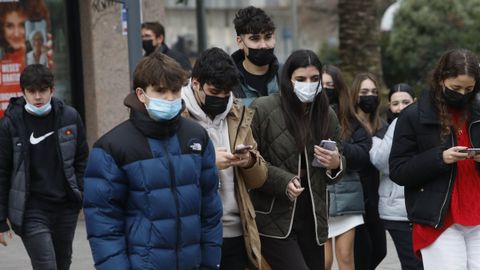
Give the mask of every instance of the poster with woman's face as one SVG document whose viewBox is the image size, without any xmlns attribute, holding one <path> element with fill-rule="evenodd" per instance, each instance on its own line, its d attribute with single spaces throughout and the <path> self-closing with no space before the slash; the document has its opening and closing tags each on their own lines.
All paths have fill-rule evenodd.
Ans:
<svg viewBox="0 0 480 270">
<path fill-rule="evenodd" d="M 35 64 L 41 64 L 50 67 L 53 65 L 52 58 L 49 53 L 51 46 L 51 42 L 48 42 L 48 36 L 50 20 L 48 10 L 43 0 L 1 0 L 0 3 L 0 119 L 7 107 L 10 98 L 22 95 L 20 84 L 20 75 L 26 65 Z"/>
</svg>

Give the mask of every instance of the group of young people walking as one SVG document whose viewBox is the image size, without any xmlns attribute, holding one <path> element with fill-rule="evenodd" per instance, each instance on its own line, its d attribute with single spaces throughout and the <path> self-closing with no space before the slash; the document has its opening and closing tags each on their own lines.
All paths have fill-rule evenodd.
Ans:
<svg viewBox="0 0 480 270">
<path fill-rule="evenodd" d="M 450 50 L 442 56 L 433 71 L 429 86 L 417 100 L 411 87 L 401 82 L 390 89 L 386 118 L 381 117 L 380 80 L 370 73 L 358 73 L 349 89 L 338 67 L 323 64 L 314 52 L 302 49 L 292 52 L 280 69 L 273 51 L 275 44 L 275 27 L 270 17 L 261 9 L 248 7 L 237 11 L 234 21 L 239 49 L 231 56 L 219 48 L 211 48 L 201 53 L 189 74 L 173 59 L 159 52 L 153 52 L 140 61 L 134 72 L 133 92 L 125 98 L 124 105 L 130 109 L 130 118 L 109 131 L 96 142 L 88 155 L 82 123 L 74 110 L 53 97 L 53 77 L 43 65 L 28 66 L 22 74 L 21 84 L 24 97 L 13 99 L 0 126 L 0 243 L 6 245 L 10 226 L 22 237 L 34 269 L 69 269 L 74 228 L 82 197 L 87 231 L 96 269 L 331 269 L 335 257 L 340 269 L 375 269 L 386 255 L 386 229 L 392 237 L 403 269 L 480 269 L 480 204 L 475 196 L 480 190 L 480 131 L 479 63 L 476 55 L 465 49 Z"/>
</svg>

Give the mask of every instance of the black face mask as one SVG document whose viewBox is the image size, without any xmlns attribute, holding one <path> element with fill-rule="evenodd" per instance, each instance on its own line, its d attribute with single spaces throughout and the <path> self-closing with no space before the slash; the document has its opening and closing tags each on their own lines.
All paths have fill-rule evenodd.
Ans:
<svg viewBox="0 0 480 270">
<path fill-rule="evenodd" d="M 248 48 L 248 53 L 247 57 L 250 62 L 257 66 L 263 66 L 271 64 L 274 60 L 275 58 L 273 51 L 274 53 L 274 48 L 268 49 L 258 49 Z"/>
<path fill-rule="evenodd" d="M 205 104 L 201 106 L 203 111 L 208 115 L 212 117 L 214 117 L 222 113 L 226 110 L 230 97 L 230 96 L 221 97 L 213 96 L 205 94 Z"/>
<path fill-rule="evenodd" d="M 359 106 L 362 111 L 366 113 L 374 113 L 377 108 L 379 104 L 379 101 L 378 96 L 375 96 L 371 95 L 369 96 L 360 96 Z"/>
<path fill-rule="evenodd" d="M 389 124 L 395 119 L 399 116 L 400 113 L 394 113 L 389 110 L 387 110 L 387 121 Z"/>
<path fill-rule="evenodd" d="M 145 52 L 145 55 L 148 55 L 154 52 L 155 48 L 153 44 L 153 40 L 149 39 L 150 40 L 142 40 L 142 47 Z"/>
<path fill-rule="evenodd" d="M 473 97 L 475 93 L 474 91 L 464 94 L 462 94 L 446 87 L 444 87 L 443 96 L 445 101 L 448 106 L 458 108 L 465 106 Z"/>
<path fill-rule="evenodd" d="M 329 102 L 329 104 L 338 104 L 339 102 L 339 95 L 337 91 L 337 89 L 333 88 L 324 88 L 324 90 L 327 95 Z"/>
</svg>

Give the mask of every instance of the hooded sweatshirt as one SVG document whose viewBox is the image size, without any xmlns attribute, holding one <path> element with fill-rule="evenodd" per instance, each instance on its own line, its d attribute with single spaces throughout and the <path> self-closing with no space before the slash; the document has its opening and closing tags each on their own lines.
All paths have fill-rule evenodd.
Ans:
<svg viewBox="0 0 480 270">
<path fill-rule="evenodd" d="M 229 136 L 228 131 L 227 116 L 233 105 L 233 95 L 231 95 L 226 109 L 224 112 L 218 115 L 212 120 L 202 109 L 198 103 L 194 95 L 194 91 L 191 87 L 191 80 L 188 85 L 182 88 L 181 96 L 192 119 L 198 123 L 207 130 L 207 132 L 215 147 L 215 148 L 224 147 L 230 153 L 231 153 Z M 223 170 L 219 170 L 220 186 L 220 192 L 223 208 L 223 215 L 222 219 L 223 225 L 223 237 L 228 238 L 237 237 L 242 235 L 242 229 L 239 210 L 235 195 L 234 184 L 234 171 L 232 166 Z"/>
</svg>

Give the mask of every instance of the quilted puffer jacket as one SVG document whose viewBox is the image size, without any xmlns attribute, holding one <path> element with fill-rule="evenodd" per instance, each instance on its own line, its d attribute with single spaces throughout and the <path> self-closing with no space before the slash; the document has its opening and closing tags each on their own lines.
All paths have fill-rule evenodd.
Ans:
<svg viewBox="0 0 480 270">
<path fill-rule="evenodd" d="M 23 223 L 23 218 L 27 201 L 29 197 L 30 175 L 29 140 L 29 134 L 26 134 L 26 127 L 23 117 L 25 101 L 23 97 L 11 99 L 4 118 L 0 120 L 0 232 L 8 231 L 9 227 L 5 221 L 9 220 L 11 227 L 17 235 L 22 235 Z M 83 178 L 88 152 L 88 147 L 85 136 L 85 131 L 79 113 L 74 109 L 53 96 L 51 101 L 55 124 L 54 133 L 56 137 L 56 148 L 51 151 L 57 151 L 65 179 L 67 183 L 67 196 L 70 202 L 80 210 L 82 204 Z"/>
<path fill-rule="evenodd" d="M 135 96 L 129 96 L 126 100 L 126 105 L 132 108 L 130 119 L 114 128 L 95 143 L 88 161 L 85 179 L 85 194 L 84 211 L 88 237 L 91 247 L 96 269 L 106 270 L 137 269 L 219 269 L 222 235 L 222 208 L 218 190 L 218 179 L 213 145 L 204 129 L 192 121 L 177 115 L 174 119 L 163 122 L 152 121 Z"/>
<path fill-rule="evenodd" d="M 291 231 L 294 218 L 295 202 L 290 201 L 286 193 L 287 186 L 291 179 L 298 174 L 299 155 L 303 155 L 307 165 L 308 183 L 315 216 L 316 236 L 317 245 L 321 245 L 326 241 L 328 234 L 327 214 L 328 208 L 326 197 L 327 184 L 333 184 L 340 180 L 345 170 L 342 170 L 331 178 L 327 174 L 325 168 L 311 167 L 314 145 L 320 142 L 311 142 L 307 144 L 306 151 L 300 152 L 296 149 L 295 138 L 291 135 L 286 126 L 281 107 L 280 94 L 276 93 L 266 97 L 261 97 L 254 101 L 251 108 L 256 110 L 252 124 L 252 130 L 260 152 L 268 164 L 268 178 L 262 187 L 250 191 L 252 202 L 255 208 L 257 227 L 261 235 L 278 239 L 284 239 L 288 237 Z M 341 150 L 341 144 L 339 140 L 339 127 L 337 118 L 334 112 L 330 107 L 329 111 L 328 138 L 337 141 L 337 145 Z M 341 155 L 341 162 L 345 167 L 346 163 L 345 158 Z"/>
</svg>

